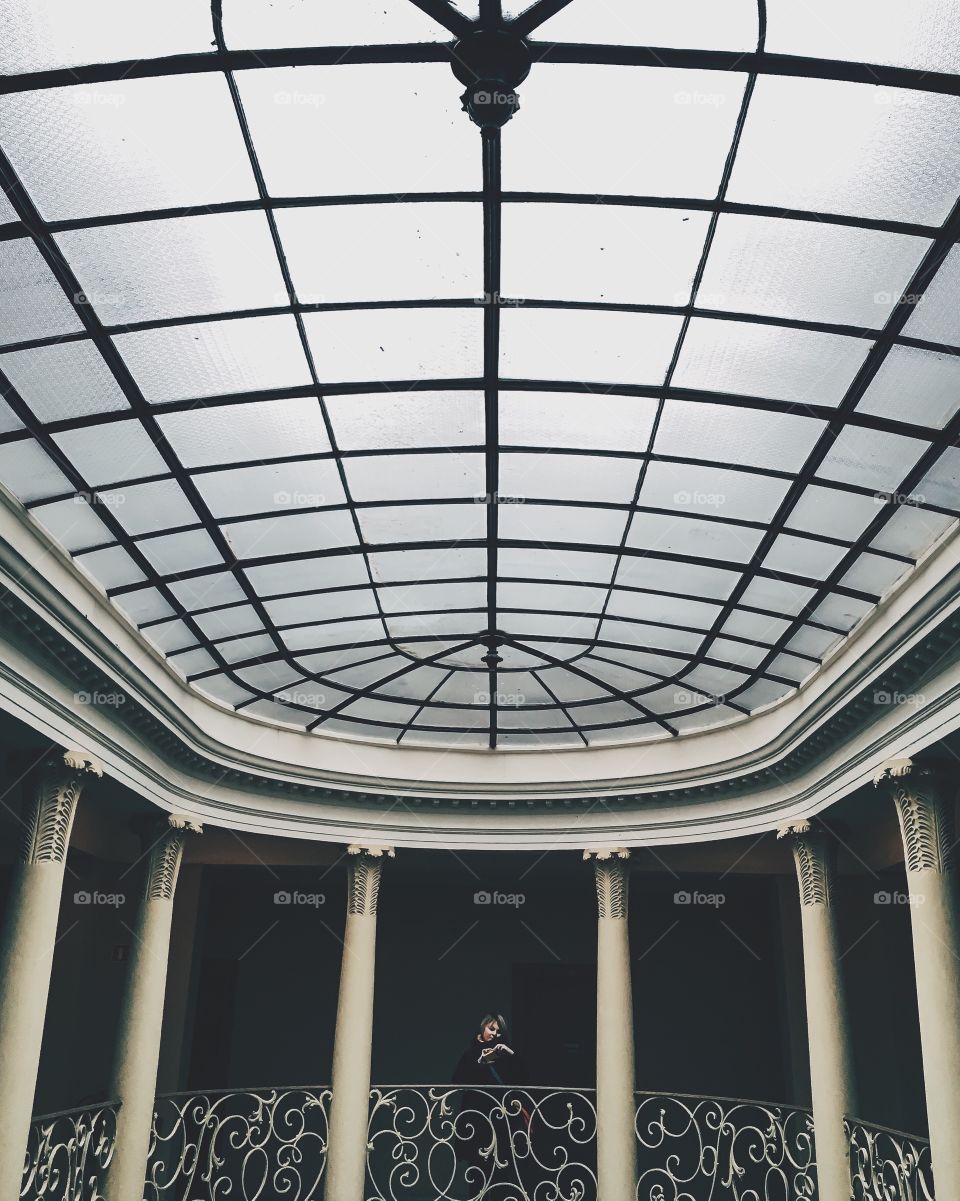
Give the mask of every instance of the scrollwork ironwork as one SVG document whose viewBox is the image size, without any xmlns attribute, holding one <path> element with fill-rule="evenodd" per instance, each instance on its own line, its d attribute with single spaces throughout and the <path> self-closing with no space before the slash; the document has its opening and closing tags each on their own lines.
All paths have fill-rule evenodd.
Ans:
<svg viewBox="0 0 960 1201">
<path fill-rule="evenodd" d="M 116 1130 L 116 1104 L 106 1104 L 66 1111 L 36 1118 L 31 1123 L 20 1192 L 21 1201 L 102 1201 L 105 1172 L 113 1154 Z"/>
<path fill-rule="evenodd" d="M 891 1129 L 848 1120 L 845 1124 L 849 1140 L 852 1189 L 853 1201 L 935 1201 L 929 1142 Z"/>
</svg>

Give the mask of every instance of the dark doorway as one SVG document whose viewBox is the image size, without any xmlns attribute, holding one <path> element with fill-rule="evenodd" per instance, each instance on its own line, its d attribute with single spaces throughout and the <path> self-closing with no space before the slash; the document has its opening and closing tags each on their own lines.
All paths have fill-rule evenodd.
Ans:
<svg viewBox="0 0 960 1201">
<path fill-rule="evenodd" d="M 513 969 L 513 1004 L 516 1041 L 527 1063 L 530 1084 L 592 1088 L 595 1084 L 596 1012 L 596 967 L 591 964 L 514 964 Z"/>
<path fill-rule="evenodd" d="M 234 1010 L 236 997 L 238 964 L 236 960 L 216 957 L 205 960 L 201 969 L 188 1080 L 188 1087 L 193 1090 L 229 1087 L 230 1064 Z"/>
</svg>

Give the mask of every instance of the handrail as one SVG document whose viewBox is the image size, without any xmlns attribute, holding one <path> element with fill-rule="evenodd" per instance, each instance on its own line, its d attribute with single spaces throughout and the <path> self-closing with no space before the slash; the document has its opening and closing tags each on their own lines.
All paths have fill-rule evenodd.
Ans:
<svg viewBox="0 0 960 1201">
<path fill-rule="evenodd" d="M 96 1110 L 107 1109 L 119 1111 L 122 1106 L 121 1100 L 105 1100 L 50 1113 L 34 1115 L 31 1119 L 31 1125 L 39 1124 Z"/>
</svg>

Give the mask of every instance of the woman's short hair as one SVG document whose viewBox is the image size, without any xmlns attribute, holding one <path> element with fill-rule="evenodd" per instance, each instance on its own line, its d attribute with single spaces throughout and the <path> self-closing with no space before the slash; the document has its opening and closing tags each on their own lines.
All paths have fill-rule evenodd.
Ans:
<svg viewBox="0 0 960 1201">
<path fill-rule="evenodd" d="M 497 1022 L 501 1039 L 506 1040 L 508 1035 L 508 1026 L 506 1020 L 502 1014 L 494 1013 L 488 1013 L 483 1016 L 480 1026 L 480 1034 L 490 1022 Z"/>
</svg>

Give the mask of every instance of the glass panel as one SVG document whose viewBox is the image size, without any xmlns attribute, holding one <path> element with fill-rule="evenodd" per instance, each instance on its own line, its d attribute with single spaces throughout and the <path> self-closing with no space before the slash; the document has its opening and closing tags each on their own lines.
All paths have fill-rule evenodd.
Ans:
<svg viewBox="0 0 960 1201">
<path fill-rule="evenodd" d="M 89 0 L 80 6 L 73 0 L 30 0 L 29 4 L 16 5 L 16 20 L 5 22 L 4 37 L 0 42 L 0 72 L 14 74 L 63 66 L 165 56 L 177 53 L 209 51 L 212 34 L 210 14 L 206 7 L 191 0 L 166 0 L 162 6 L 131 5 L 129 0 Z"/>
<path fill-rule="evenodd" d="M 738 215 L 720 216 L 697 301 L 698 307 L 881 329 L 905 289 L 930 243 L 927 239 L 816 222 Z"/>
<path fill-rule="evenodd" d="M 174 616 L 174 611 L 155 588 L 144 588 L 112 598 L 116 605 L 133 623 L 138 625 L 148 621 L 158 620 Z"/>
<path fill-rule="evenodd" d="M 805 626 L 793 636 L 787 645 L 787 649 L 799 655 L 809 655 L 821 660 L 825 657 L 829 650 L 841 640 L 840 636 L 831 631 L 826 631 L 809 626 Z"/>
<path fill-rule="evenodd" d="M 303 677 L 283 661 L 273 661 L 246 668 L 237 669 L 237 676 L 252 688 L 258 691 L 274 692 L 279 689 L 286 689 L 301 681 Z"/>
<path fill-rule="evenodd" d="M 358 517 L 364 541 L 374 545 L 394 542 L 423 541 L 457 541 L 473 538 L 483 538 L 486 533 L 486 506 L 475 504 L 428 505 L 388 506 L 359 510 Z"/>
<path fill-rule="evenodd" d="M 764 567 L 770 570 L 821 580 L 826 578 L 839 563 L 845 554 L 847 549 L 816 539 L 801 538 L 782 533 L 776 539 L 763 561 Z"/>
<path fill-rule="evenodd" d="M 261 596 L 334 587 L 345 587 L 367 583 L 367 576 L 363 557 L 357 553 L 294 561 L 273 563 L 258 567 L 246 567 L 245 574 Z"/>
<path fill-rule="evenodd" d="M 194 621 L 207 637 L 213 640 L 221 639 L 236 635 L 261 632 L 263 628 L 260 620 L 252 606 L 233 606 L 208 613 L 195 615 Z M 257 653 L 264 653 L 267 648 L 277 649 L 271 639 L 259 646 Z M 248 656 L 245 654 L 232 660 L 237 661 Z M 228 650 L 225 645 L 222 649 L 225 656 Z"/>
<path fill-rule="evenodd" d="M 604 726 L 619 723 L 635 723 L 643 720 L 643 715 L 641 710 L 625 701 L 614 700 L 607 703 L 578 707 L 571 711 L 571 716 L 580 728 L 587 730 L 594 726 Z"/>
<path fill-rule="evenodd" d="M 450 636 L 459 641 L 472 637 L 485 625 L 485 614 L 469 612 L 454 612 L 452 613 L 400 616 L 391 616 L 387 618 L 386 623 L 390 637 L 395 640 L 423 636 L 437 637 Z"/>
<path fill-rule="evenodd" d="M 626 451 L 645 451 L 648 446 L 658 404 L 653 399 L 577 393 L 501 391 L 499 395 L 500 416 L 499 425 L 499 445 L 557 446 L 590 449 L 610 449 Z"/>
<path fill-rule="evenodd" d="M 342 618 L 365 617 L 377 617 L 377 609 L 373 593 L 369 588 L 356 590 L 300 596 L 266 602 L 265 607 L 269 615 L 279 627 L 308 622 L 321 622 Z"/>
<path fill-rule="evenodd" d="M 775 681 L 759 680 L 736 696 L 736 703 L 752 712 L 778 700 L 793 691 L 791 687 Z"/>
<path fill-rule="evenodd" d="M 582 582 L 593 581 L 604 584 L 609 583 L 616 564 L 615 556 L 608 554 L 573 551 L 560 548 L 500 547 L 498 551 L 499 577 L 529 577 L 562 582 Z"/>
<path fill-rule="evenodd" d="M 873 612 L 874 605 L 870 602 L 835 594 L 831 594 L 814 611 L 812 615 L 813 619 L 844 631 L 849 631 L 864 617 Z"/>
<path fill-rule="evenodd" d="M 478 190 L 481 185 L 481 161 L 476 130 L 461 110 L 458 85 L 451 80 L 448 62 L 283 67 L 238 72 L 236 77 L 268 189 L 272 196 L 339 195 L 358 193 L 386 193 L 399 198 L 410 192 L 441 190 Z"/>
<path fill-rule="evenodd" d="M 199 406 L 190 410 L 160 415 L 157 422 L 185 467 L 192 468 L 216 464 L 295 455 L 329 452 L 330 446 L 319 404 L 314 398 L 294 398 L 215 407 Z"/>
<path fill-rule="evenodd" d="M 745 472 L 669 463 L 651 462 L 648 466 L 639 500 L 641 507 L 674 509 L 680 512 L 706 513 L 731 519 L 768 522 L 773 517 L 789 486 L 789 481 Z"/>
<path fill-rule="evenodd" d="M 198 517 L 177 483 L 172 479 L 114 489 L 103 495 L 104 502 L 110 506 L 117 519 L 130 534 L 137 535 L 156 530 L 198 523 Z"/>
<path fill-rule="evenodd" d="M 703 565 L 650 559 L 645 556 L 627 553 L 622 559 L 617 575 L 617 585 L 651 588 L 663 593 L 671 594 L 675 591 L 705 597 L 711 600 L 722 600 L 729 595 L 739 578 L 739 573 Z"/>
<path fill-rule="evenodd" d="M 625 513 L 596 508 L 538 505 L 534 503 L 512 505 L 501 505 L 499 511 L 499 531 L 501 539 L 517 539 L 536 542 L 582 543 L 587 544 L 618 546 L 622 537 L 625 521 Z"/>
<path fill-rule="evenodd" d="M 222 559 L 213 542 L 204 531 L 198 530 L 141 540 L 137 547 L 161 576 L 175 575 L 200 567 L 222 564 Z"/>
<path fill-rule="evenodd" d="M 829 532 L 832 536 L 851 541 L 855 541 L 878 515 L 881 502 L 874 496 L 865 496 L 811 484 L 806 487 L 787 519 L 787 527 L 815 533 Z"/>
<path fill-rule="evenodd" d="M 481 393 L 473 391 L 457 392 L 406 391 L 328 397 L 326 404 L 338 446 L 340 450 L 406 448 L 437 446 L 482 445 L 485 439 L 483 398 Z"/>
<path fill-rule="evenodd" d="M 242 709 L 242 713 L 246 716 L 252 716 L 272 722 L 291 726 L 298 729 L 305 729 L 307 724 L 312 720 L 311 714 L 296 709 L 285 703 L 278 703 L 264 699 L 254 701 Z"/>
<path fill-rule="evenodd" d="M 273 517 L 224 525 L 224 533 L 238 558 L 247 559 L 319 550 L 350 545 L 356 542 L 355 528 L 348 512 L 337 510 L 332 511 Z"/>
<path fill-rule="evenodd" d="M 215 667 L 215 661 L 209 653 L 201 649 L 193 649 L 170 657 L 170 665 L 173 669 L 187 678 Z"/>
<path fill-rule="evenodd" d="M 932 468 L 910 495 L 920 503 L 941 506 L 955 512 L 960 512 L 960 450 L 954 447 L 947 447 Z"/>
<path fill-rule="evenodd" d="M 606 698 L 610 695 L 607 689 L 561 667 L 549 667 L 539 672 L 541 678 L 560 702 Z M 578 711 L 574 710 L 571 714 L 576 721 Z"/>
<path fill-rule="evenodd" d="M 611 686 L 619 692 L 630 693 L 648 689 L 658 683 L 656 678 L 644 673 L 588 655 L 578 661 L 577 666 L 594 678 Z M 647 700 L 645 695 L 637 698 L 646 708 Z"/>
<path fill-rule="evenodd" d="M 216 648 L 219 654 L 226 662 L 231 664 L 243 662 L 269 655 L 276 652 L 276 646 L 272 638 L 266 635 L 232 639 L 218 644 Z"/>
<path fill-rule="evenodd" d="M 374 552 L 368 555 L 373 579 L 378 582 L 397 581 L 410 581 L 477 576 L 484 576 L 486 571 L 486 552 L 482 549 L 448 547 L 413 550 Z"/>
<path fill-rule="evenodd" d="M 193 216 L 75 230 L 57 234 L 56 239 L 73 268 L 90 303 L 108 325 L 272 306 L 287 300 L 265 215 L 257 211 Z"/>
<path fill-rule="evenodd" d="M 327 302 L 479 297 L 483 290 L 483 233 L 481 204 L 476 203 L 408 203 L 311 207 L 278 210 L 277 220 L 299 302 L 310 304 Z"/>
<path fill-rule="evenodd" d="M 756 669 L 768 653 L 767 646 L 749 646 L 743 643 L 738 643 L 722 638 L 718 638 L 710 646 L 710 658 L 735 666 Z"/>
<path fill-rule="evenodd" d="M 143 632 L 148 641 L 163 653 L 167 654 L 196 644 L 196 638 L 184 622 L 177 620 L 149 627 Z"/>
<path fill-rule="evenodd" d="M 72 492 L 70 483 L 45 452 L 34 442 L 23 441 L 0 445 L 0 482 L 25 504 L 52 496 Z"/>
<path fill-rule="evenodd" d="M 694 319 L 690 325 L 673 379 L 677 387 L 696 388 L 715 393 L 727 392 L 816 405 L 835 405 L 840 402 L 872 346 L 867 340 L 789 328 L 763 326 L 724 320 Z"/>
<path fill-rule="evenodd" d="M 772 644 L 780 638 L 790 626 L 786 619 L 761 614 L 738 608 L 731 613 L 722 627 L 722 633 L 731 637 L 747 638 L 753 641 L 765 644 Z"/>
<path fill-rule="evenodd" d="M 518 378 L 659 384 L 663 382 L 682 323 L 681 318 L 668 315 L 522 308 L 508 308 L 501 314 L 501 372 L 504 376 Z"/>
<path fill-rule="evenodd" d="M 772 0 L 767 6 L 768 15 L 767 50 L 795 55 L 905 66 L 948 72 L 960 71 L 960 14 L 952 0 L 914 0 L 908 8 L 894 0 L 808 0 L 801 8 L 787 0 Z"/>
<path fill-rule="evenodd" d="M 32 241 L 19 239 L 0 242 L 0 276 L 3 280 L 3 287 L 0 291 L 0 340 L 3 344 L 80 331 L 83 327 L 74 309 L 55 280 Z"/>
<path fill-rule="evenodd" d="M 224 676 L 217 676 L 197 681 L 193 686 L 205 695 L 211 697 L 232 708 L 251 698 L 252 694 L 248 691 Z"/>
<path fill-rule="evenodd" d="M 194 482 L 214 517 L 225 518 L 244 514 L 280 512 L 289 509 L 312 508 L 345 504 L 346 500 L 335 462 L 328 460 L 279 464 L 203 473 L 193 476 Z"/>
<path fill-rule="evenodd" d="M 503 142 L 503 185 L 505 189 L 603 194 L 711 197 L 716 194 L 734 129 L 746 76 L 734 73 L 638 67 L 627 70 L 610 66 L 539 63 L 522 87 L 523 121 L 514 122 Z M 597 137 L 596 113 L 617 114 L 624 137 Z"/>
<path fill-rule="evenodd" d="M 613 616 L 706 629 L 710 627 L 720 611 L 720 606 L 672 596 L 631 592 L 620 589 L 613 589 L 607 609 L 608 614 Z"/>
<path fill-rule="evenodd" d="M 757 37 L 757 9 L 753 0 L 737 0 L 719 5 L 713 0 L 674 0 L 670 5 L 652 5 L 639 3 L 635 0 L 605 0 L 602 5 L 569 4 L 539 27 L 534 35 L 538 40 L 668 47 L 679 46 L 712 49 L 743 50 L 755 48 Z"/>
<path fill-rule="evenodd" d="M 6 149 L 22 181 L 46 219 L 59 220 L 170 207 L 207 205 L 256 197 L 257 190 L 225 77 L 218 72 L 113 81 L 13 94 L 0 99 L 0 129 Z"/>
<path fill-rule="evenodd" d="M 715 725 L 726 724 L 731 720 L 736 720 L 740 718 L 740 714 L 729 707 L 720 705 L 713 705 L 703 711 L 693 714 L 671 718 L 669 723 L 681 733 L 692 730 L 708 729 Z"/>
<path fill-rule="evenodd" d="M 913 423 L 942 429 L 960 406 L 960 357 L 935 353 L 904 346 L 895 346 L 890 350 L 856 408 L 861 411 Z"/>
<path fill-rule="evenodd" d="M 847 425 L 841 430 L 818 470 L 820 478 L 834 479 L 887 492 L 895 490 L 925 449 L 926 444 L 918 440 L 867 428 Z"/>
<path fill-rule="evenodd" d="M 188 611 L 224 605 L 243 600 L 245 595 L 234 576 L 228 572 L 218 572 L 169 583 L 170 590 Z"/>
<path fill-rule="evenodd" d="M 774 675 L 779 676 L 798 684 L 814 673 L 818 668 L 817 664 L 786 654 L 781 654 L 773 660 L 767 670 Z"/>
<path fill-rule="evenodd" d="M 381 456 L 350 458 L 344 464 L 348 485 L 354 499 L 361 502 L 444 497 L 461 498 L 482 497 L 485 490 L 483 457 L 478 454 L 449 454 Z"/>
<path fill-rule="evenodd" d="M 310 385 L 311 377 L 294 319 L 286 315 L 201 323 L 132 332 L 115 337 L 115 342 L 146 398 L 150 403 Z"/>
<path fill-rule="evenodd" d="M 145 574 L 135 565 L 131 557 L 123 548 L 116 546 L 93 552 L 75 559 L 76 564 L 89 574 L 93 579 L 106 590 L 144 581 Z"/>
<path fill-rule="evenodd" d="M 5 433 L 17 430 L 24 430 L 23 423 L 15 415 L 6 400 L 0 399 L 0 432 Z"/>
<path fill-rule="evenodd" d="M 709 697 L 725 701 L 731 693 L 748 681 L 748 677 L 744 674 L 719 667 L 701 664 L 684 676 L 683 682 L 705 692 Z"/>
<path fill-rule="evenodd" d="M 395 0 L 350 0 L 347 4 L 327 1 L 318 5 L 298 0 L 223 0 L 224 39 L 230 48 L 275 48 L 324 45 L 358 45 L 448 40 L 450 35 L 446 29 L 409 3 Z"/>
<path fill-rule="evenodd" d="M 385 309 L 370 311 L 345 311 L 305 314 L 304 321 L 319 377 L 326 382 L 367 381 L 474 377 L 482 374 L 482 313 L 478 305 L 470 309 Z"/>
<path fill-rule="evenodd" d="M 599 614 L 606 597 L 606 589 L 600 587 L 592 588 L 566 583 L 560 585 L 543 583 L 524 582 L 520 583 L 500 583 L 497 588 L 497 602 L 499 611 L 516 610 L 527 610 L 535 612 L 558 611 L 579 614 Z"/>
<path fill-rule="evenodd" d="M 758 78 L 728 190 L 728 199 L 791 209 L 802 209 L 939 225 L 946 217 L 956 197 L 960 166 L 960 111 L 953 96 L 840 81 L 763 75 Z"/>
<path fill-rule="evenodd" d="M 748 585 L 740 599 L 744 605 L 765 609 L 791 616 L 798 614 L 812 598 L 815 594 L 813 589 L 790 581 L 778 580 L 757 576 Z"/>
<path fill-rule="evenodd" d="M 675 517 L 639 512 L 633 516 L 627 541 L 630 546 L 685 556 L 726 559 L 735 562 L 748 562 L 756 549 L 765 531 L 750 528 L 731 522 L 707 522 L 694 517 Z"/>
<path fill-rule="evenodd" d="M 425 585 L 411 584 L 378 588 L 378 596 L 383 609 L 387 614 L 422 610 L 440 610 L 482 608 L 486 605 L 486 588 L 483 582 L 467 583 L 445 583 Z"/>
<path fill-rule="evenodd" d="M 594 502 L 632 503 L 638 481 L 639 463 L 635 460 L 605 457 L 601 460 L 587 455 L 506 453 L 500 456 L 499 488 L 501 496 L 524 498 L 544 498 Z"/>
<path fill-rule="evenodd" d="M 69 419 L 90 414 L 125 409 L 128 403 L 122 391 L 93 344 L 87 341 L 73 341 L 8 353 L 0 357 L 0 368 L 40 422 Z"/>
<path fill-rule="evenodd" d="M 949 252 L 934 278 L 912 311 L 903 331 L 905 336 L 952 345 L 960 345 L 960 248 L 953 246 Z"/>
<path fill-rule="evenodd" d="M 710 215 L 694 211 L 597 204 L 570 204 L 514 203 L 504 205 L 502 238 L 503 258 L 501 291 L 505 297 L 675 305 L 687 305 L 703 246 Z"/>
<path fill-rule="evenodd" d="M 700 633 L 641 624 L 607 618 L 603 621 L 599 636 L 601 641 L 658 649 L 694 655 L 699 649 L 703 639 Z M 619 652 L 611 648 L 607 650 L 608 657 L 615 658 Z"/>
<path fill-rule="evenodd" d="M 900 577 L 912 569 L 909 564 L 864 552 L 852 568 L 842 578 L 840 582 L 843 586 L 871 594 L 879 598 L 884 595 Z"/>
<path fill-rule="evenodd" d="M 53 439 L 86 482 L 93 487 L 147 476 L 168 474 L 170 469 L 138 419 L 126 419 L 103 425 L 82 427 L 53 435 Z"/>
<path fill-rule="evenodd" d="M 72 551 L 113 541 L 113 537 L 81 495 L 67 500 L 63 500 L 50 505 L 39 506 L 31 511 L 31 515 L 67 550 Z"/>
<path fill-rule="evenodd" d="M 901 506 L 893 514 L 871 544 L 876 549 L 917 558 L 933 544 L 955 522 L 955 518 L 910 506 Z"/>
<path fill-rule="evenodd" d="M 597 622 L 595 616 L 582 616 L 566 614 L 547 614 L 505 613 L 501 615 L 501 621 L 507 632 L 513 636 L 530 640 L 534 651 L 541 639 L 548 638 L 566 642 L 570 640 L 580 640 L 590 643 L 595 635 Z"/>
</svg>

